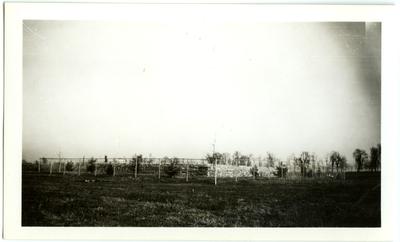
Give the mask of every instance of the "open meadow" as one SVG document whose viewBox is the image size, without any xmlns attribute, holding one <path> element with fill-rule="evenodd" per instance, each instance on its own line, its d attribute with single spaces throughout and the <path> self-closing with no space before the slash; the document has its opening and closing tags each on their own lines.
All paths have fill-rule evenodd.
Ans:
<svg viewBox="0 0 400 242">
<path fill-rule="evenodd" d="M 191 227 L 379 227 L 381 222 L 380 199 L 380 175 L 360 176 L 355 173 L 348 173 L 346 180 L 306 178 L 292 180 L 279 178 L 241 178 L 236 182 L 231 178 L 220 178 L 216 187 L 212 177 L 192 178 L 188 183 L 182 178 L 172 178 L 162 177 L 160 181 L 152 176 L 140 176 L 136 179 L 128 176 L 102 176 L 85 175 L 81 176 L 56 174 L 52 175 L 34 172 L 24 172 L 22 182 L 22 226 L 100 226 Z"/>
</svg>

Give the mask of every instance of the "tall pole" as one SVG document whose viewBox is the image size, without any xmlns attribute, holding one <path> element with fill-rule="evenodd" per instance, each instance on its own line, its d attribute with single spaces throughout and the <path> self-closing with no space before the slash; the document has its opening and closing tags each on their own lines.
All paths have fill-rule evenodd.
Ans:
<svg viewBox="0 0 400 242">
<path fill-rule="evenodd" d="M 159 159 L 158 170 L 158 180 L 160 180 L 160 176 L 161 166 L 161 161 L 163 160 Z"/>
<path fill-rule="evenodd" d="M 214 138 L 213 148 L 214 168 L 215 172 L 214 172 L 215 174 L 214 179 L 215 177 L 214 181 L 215 179 L 215 185 L 217 185 L 217 158 L 215 154 L 215 148 L 216 138 Z"/>
<path fill-rule="evenodd" d="M 186 164 L 186 182 L 188 182 L 189 174 L 189 162 L 187 159 Z"/>
<path fill-rule="evenodd" d="M 59 151 L 58 156 L 59 160 L 58 173 L 61 173 L 61 154 Z"/>
<path fill-rule="evenodd" d="M 49 173 L 51 176 L 52 172 L 53 161 L 50 161 L 50 168 Z"/>
<path fill-rule="evenodd" d="M 256 174 L 257 170 L 256 169 L 256 165 L 254 160 L 252 161 L 251 162 L 250 157 L 249 155 L 249 159 L 252 164 L 254 170 L 253 171 L 253 180 L 257 179 L 256 178 Z"/>
<path fill-rule="evenodd" d="M 215 164 L 215 185 L 217 185 L 217 159 L 215 156 L 214 160 Z"/>
<path fill-rule="evenodd" d="M 136 156 L 135 161 L 135 178 L 137 178 L 137 173 L 138 169 L 137 165 L 138 167 L 138 163 L 137 159 L 138 161 L 138 156 Z"/>
<path fill-rule="evenodd" d="M 38 173 L 40 173 L 40 163 L 42 158 L 39 158 L 38 165 Z"/>
<path fill-rule="evenodd" d="M 81 162 L 78 161 L 78 176 L 80 176 L 80 172 Z"/>
<path fill-rule="evenodd" d="M 237 175 L 238 171 L 238 164 L 239 154 L 236 158 L 236 156 L 234 157 L 235 161 L 235 166 L 234 170 L 235 178 L 235 182 L 239 181 L 238 180 L 238 173 Z"/>
<path fill-rule="evenodd" d="M 238 180 L 238 173 L 237 175 L 238 171 L 236 166 L 234 171 L 235 175 L 235 182 L 239 181 Z"/>
</svg>

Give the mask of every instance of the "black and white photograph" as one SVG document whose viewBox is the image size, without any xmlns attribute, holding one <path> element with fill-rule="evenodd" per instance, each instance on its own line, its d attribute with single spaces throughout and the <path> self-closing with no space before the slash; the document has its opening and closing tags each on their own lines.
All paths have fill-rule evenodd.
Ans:
<svg viewBox="0 0 400 242">
<path fill-rule="evenodd" d="M 382 21 L 271 21 L 264 17 L 244 19 L 220 16 L 211 20 L 204 14 L 190 16 L 190 11 L 181 16 L 162 19 L 144 17 L 129 19 L 25 19 L 21 21 L 22 55 L 20 176 L 20 228 L 51 227 L 210 228 L 382 228 L 382 197 L 381 184 L 386 160 L 381 159 L 381 150 L 386 150 L 381 138 L 382 118 Z M 179 6 L 160 6 L 148 16 L 162 15 Z"/>
</svg>

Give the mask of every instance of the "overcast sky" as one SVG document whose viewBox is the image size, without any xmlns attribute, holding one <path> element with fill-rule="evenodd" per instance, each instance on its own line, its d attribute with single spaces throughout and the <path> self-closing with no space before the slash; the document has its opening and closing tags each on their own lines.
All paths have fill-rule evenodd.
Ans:
<svg viewBox="0 0 400 242">
<path fill-rule="evenodd" d="M 244 154 L 264 155 L 268 150 L 283 160 L 292 153 L 298 154 L 302 151 L 314 152 L 322 158 L 333 149 L 342 153 L 352 162 L 351 152 L 356 148 L 368 149 L 380 142 L 380 23 L 226 23 L 185 24 L 117 22 L 39 21 L 24 21 L 23 126 L 23 159 L 32 160 L 41 157 L 56 157 L 59 151 L 65 157 L 103 157 L 129 157 L 136 153 L 145 155 L 202 158 L 212 150 L 212 144 L 216 136 L 216 151 L 231 152 L 237 150 Z"/>
</svg>

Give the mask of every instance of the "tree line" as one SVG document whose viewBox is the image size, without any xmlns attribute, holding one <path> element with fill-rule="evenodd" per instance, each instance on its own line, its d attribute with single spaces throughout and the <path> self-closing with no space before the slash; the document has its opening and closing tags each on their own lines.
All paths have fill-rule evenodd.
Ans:
<svg viewBox="0 0 400 242">
<path fill-rule="evenodd" d="M 370 148 L 370 154 L 368 155 L 366 151 L 361 149 L 357 149 L 353 152 L 353 156 L 356 163 L 357 171 L 358 172 L 364 169 L 366 169 L 372 171 L 376 171 L 380 169 L 381 165 L 381 146 L 379 143 L 376 147 L 374 146 Z"/>
<path fill-rule="evenodd" d="M 275 169 L 278 176 L 284 176 L 289 171 L 299 174 L 304 177 L 317 176 L 322 173 L 343 173 L 349 167 L 347 158 L 335 150 L 327 154 L 324 159 L 311 152 L 304 151 L 298 155 L 292 154 L 288 156 L 285 162 L 280 159 L 270 152 L 266 152 L 265 156 L 255 156 L 251 154 L 246 155 L 236 151 L 231 154 L 215 152 L 211 154 L 207 154 L 205 158 L 209 164 L 240 166 L 252 166 L 251 172 L 256 175 L 259 167 L 269 167 Z M 357 172 L 364 170 L 368 170 L 374 172 L 380 170 L 381 164 L 381 145 L 379 144 L 370 148 L 369 153 L 362 149 L 356 148 L 352 154 Z M 140 166 L 144 160 L 143 155 L 138 155 L 129 160 L 129 167 L 136 173 L 140 170 Z M 166 169 L 170 169 L 172 174 L 176 172 L 174 167 L 180 163 L 179 158 L 171 158 L 165 157 L 159 162 L 166 165 L 169 164 Z M 86 168 L 88 172 L 94 172 L 97 160 L 93 158 L 88 160 L 88 165 Z M 71 161 L 64 164 L 63 170 L 69 171 L 73 171 L 73 163 Z M 110 163 L 107 167 L 107 173 L 113 173 L 114 166 Z M 47 158 L 42 158 L 42 164 L 47 164 Z M 105 155 L 104 163 L 108 163 L 108 159 Z M 36 160 L 36 165 L 40 167 L 40 162 Z M 23 160 L 23 165 L 28 166 L 27 162 Z M 62 167 L 58 166 L 59 173 Z"/>
<path fill-rule="evenodd" d="M 267 167 L 282 169 L 292 167 L 293 172 L 298 172 L 304 177 L 313 175 L 324 172 L 337 173 L 344 172 L 349 166 L 347 157 L 337 151 L 333 151 L 327 154 L 323 160 L 314 153 L 305 151 L 300 153 L 299 155 L 291 154 L 284 162 L 280 159 L 270 152 L 266 152 L 266 156 L 255 156 L 251 154 L 247 155 L 242 154 L 237 150 L 233 154 L 216 152 L 205 156 L 209 164 L 229 165 L 240 166 Z M 377 146 L 370 147 L 369 154 L 364 150 L 358 148 L 354 150 L 353 155 L 357 172 L 364 170 L 375 171 L 379 171 L 381 164 L 381 145 L 377 143 Z"/>
</svg>

